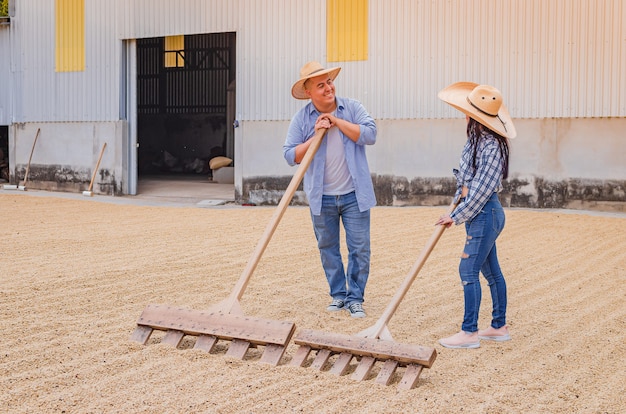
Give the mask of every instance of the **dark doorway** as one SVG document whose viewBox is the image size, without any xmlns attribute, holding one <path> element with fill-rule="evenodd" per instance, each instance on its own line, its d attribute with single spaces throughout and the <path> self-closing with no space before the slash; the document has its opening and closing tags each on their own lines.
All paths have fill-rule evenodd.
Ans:
<svg viewBox="0 0 626 414">
<path fill-rule="evenodd" d="M 141 179 L 148 176 L 152 179 L 156 176 L 170 177 L 175 175 L 178 180 L 187 178 L 192 181 L 205 180 L 209 182 L 213 179 L 209 161 L 218 155 L 234 160 L 233 122 L 230 118 L 234 111 L 235 61 L 235 33 L 219 33 L 142 39 L 137 40 L 137 116 L 138 124 L 137 135 L 138 147 L 137 151 L 139 188 L 141 193 Z"/>
<path fill-rule="evenodd" d="M 9 155 L 8 134 L 8 126 L 0 126 L 0 183 L 9 183 L 9 160 L 8 153 Z"/>
</svg>

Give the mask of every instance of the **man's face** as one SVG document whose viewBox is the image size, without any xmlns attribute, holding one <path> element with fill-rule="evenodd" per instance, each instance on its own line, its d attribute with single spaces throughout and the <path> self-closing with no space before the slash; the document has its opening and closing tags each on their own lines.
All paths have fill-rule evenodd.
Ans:
<svg viewBox="0 0 626 414">
<path fill-rule="evenodd" d="M 327 73 L 307 80 L 304 85 L 306 93 L 316 107 L 323 107 L 333 105 L 335 101 L 335 87 L 333 81 Z"/>
</svg>

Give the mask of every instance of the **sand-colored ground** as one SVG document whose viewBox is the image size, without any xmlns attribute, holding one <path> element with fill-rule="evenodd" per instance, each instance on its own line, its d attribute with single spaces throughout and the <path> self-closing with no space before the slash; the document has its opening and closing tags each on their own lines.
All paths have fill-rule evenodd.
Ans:
<svg viewBox="0 0 626 414">
<path fill-rule="evenodd" d="M 209 353 L 192 349 L 196 337 L 186 337 L 179 350 L 160 343 L 160 331 L 144 346 L 129 340 L 140 314 L 152 302 L 203 310 L 229 296 L 275 209 L 270 207 L 185 208 L 111 204 L 88 199 L 70 199 L 1 193 L 2 236 L 0 242 L 0 413 L 430 413 L 626 413 L 626 215 L 602 215 L 579 212 L 507 210 L 507 224 L 497 247 L 509 288 L 509 325 L 513 340 L 505 343 L 484 343 L 476 350 L 448 350 L 438 345 L 437 340 L 458 330 L 463 306 L 457 266 L 465 235 L 462 226 L 447 229 L 388 326 L 396 341 L 434 347 L 439 354 L 431 369 L 424 369 L 414 390 L 398 390 L 396 378 L 390 386 L 377 385 L 372 376 L 361 382 L 308 367 L 288 366 L 297 346 L 290 344 L 280 366 L 272 367 L 258 361 L 261 349 L 249 351 L 243 361 L 225 355 L 228 342 Z M 346 312 L 331 315 L 324 310 L 329 301 L 307 208 L 288 207 L 241 300 L 245 315 L 296 322 L 296 329 L 307 328 L 352 335 L 372 325 L 380 316 L 434 230 L 432 224 L 445 208 L 374 208 L 372 215 L 372 264 L 365 305 L 367 319 L 352 320 Z M 480 326 L 488 326 L 490 306 L 488 290 L 484 289 Z"/>
</svg>

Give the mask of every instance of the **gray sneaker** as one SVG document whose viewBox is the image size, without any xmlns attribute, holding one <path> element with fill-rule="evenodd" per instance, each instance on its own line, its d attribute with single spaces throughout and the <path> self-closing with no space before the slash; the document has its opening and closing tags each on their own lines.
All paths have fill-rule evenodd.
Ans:
<svg viewBox="0 0 626 414">
<path fill-rule="evenodd" d="M 329 306 L 327 307 L 327 311 L 339 311 L 343 309 L 345 304 L 343 300 L 339 299 L 333 299 L 333 300 Z"/>
<path fill-rule="evenodd" d="M 353 318 L 362 318 L 366 317 L 366 314 L 363 308 L 361 303 L 354 302 L 356 303 L 353 303 L 348 306 L 348 310 Z"/>
</svg>

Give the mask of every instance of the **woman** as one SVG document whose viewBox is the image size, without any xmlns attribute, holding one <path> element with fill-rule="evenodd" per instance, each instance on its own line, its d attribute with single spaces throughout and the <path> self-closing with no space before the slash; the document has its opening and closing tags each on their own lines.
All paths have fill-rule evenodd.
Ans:
<svg viewBox="0 0 626 414">
<path fill-rule="evenodd" d="M 503 104 L 500 92 L 495 87 L 467 82 L 458 82 L 447 87 L 438 94 L 440 99 L 466 114 L 467 126 L 467 140 L 461 156 L 459 170 L 453 170 L 458 184 L 455 196 L 460 202 L 451 214 L 440 217 L 436 224 L 447 226 L 464 223 L 467 236 L 459 267 L 460 276 L 464 292 L 465 310 L 460 332 L 439 341 L 442 346 L 449 348 L 478 348 L 481 340 L 506 341 L 511 339 L 506 322 L 507 294 L 506 283 L 499 265 L 495 243 L 504 226 L 505 216 L 497 194 L 502 189 L 502 180 L 508 177 L 509 155 L 508 140 L 516 137 L 516 131 L 507 109 Z M 488 283 L 493 303 L 491 327 L 478 331 L 478 318 L 482 292 L 479 277 L 481 270 Z"/>
</svg>

